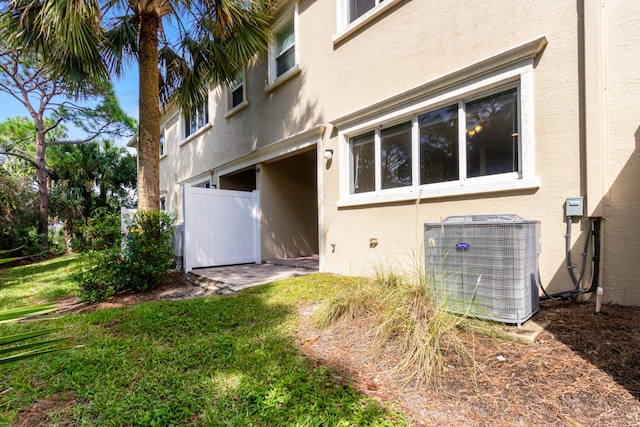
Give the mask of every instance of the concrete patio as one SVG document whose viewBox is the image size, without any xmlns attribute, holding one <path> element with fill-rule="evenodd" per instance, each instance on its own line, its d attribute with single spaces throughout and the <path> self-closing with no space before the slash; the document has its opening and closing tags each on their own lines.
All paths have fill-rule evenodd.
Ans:
<svg viewBox="0 0 640 427">
<path fill-rule="evenodd" d="M 243 289 L 293 277 L 297 277 L 318 272 L 318 255 L 312 256 L 269 260 L 262 264 L 245 264 L 215 267 L 194 268 L 191 273 L 194 280 L 201 286 L 222 295 L 235 293 Z"/>
</svg>

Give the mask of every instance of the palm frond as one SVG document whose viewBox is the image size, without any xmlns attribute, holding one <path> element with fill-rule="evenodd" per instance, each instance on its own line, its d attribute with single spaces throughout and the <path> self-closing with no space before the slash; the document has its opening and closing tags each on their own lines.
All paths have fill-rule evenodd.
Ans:
<svg viewBox="0 0 640 427">
<path fill-rule="evenodd" d="M 71 338 L 65 337 L 41 341 L 22 343 L 22 342 L 47 335 L 62 329 L 57 327 L 19 333 L 6 336 L 0 336 L 0 365 L 66 349 L 73 347 L 67 344 Z M 0 324 L 5 323 L 21 321 L 40 315 L 49 313 L 56 310 L 55 304 L 42 304 L 37 305 L 6 310 L 0 311 Z"/>
</svg>

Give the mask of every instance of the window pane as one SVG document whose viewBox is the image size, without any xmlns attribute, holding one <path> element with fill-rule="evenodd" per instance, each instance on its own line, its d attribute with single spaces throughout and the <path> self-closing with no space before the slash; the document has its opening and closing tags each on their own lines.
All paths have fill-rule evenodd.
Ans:
<svg viewBox="0 0 640 427">
<path fill-rule="evenodd" d="M 291 69 L 295 66 L 295 47 L 293 46 L 288 49 L 288 50 L 284 52 L 276 58 L 276 75 L 277 77 L 283 74 L 287 71 Z"/>
<path fill-rule="evenodd" d="M 519 146 L 517 89 L 513 88 L 485 98 L 471 102 L 466 104 L 466 122 L 467 176 L 473 177 L 503 173 L 518 171 L 519 159 Z"/>
<path fill-rule="evenodd" d="M 374 191 L 375 187 L 375 172 L 374 131 L 351 139 L 352 169 L 353 178 L 352 187 L 352 193 L 360 193 Z"/>
<path fill-rule="evenodd" d="M 349 24 L 367 12 L 371 9 L 376 6 L 376 0 L 349 0 Z"/>
<path fill-rule="evenodd" d="M 241 85 L 232 91 L 232 108 L 237 106 L 243 102 L 244 101 L 243 96 L 243 86 Z"/>
<path fill-rule="evenodd" d="M 411 134 L 412 122 L 408 122 L 381 130 L 381 152 L 382 174 L 382 189 L 412 185 L 412 168 L 411 153 L 412 149 Z"/>
<path fill-rule="evenodd" d="M 191 114 L 185 114 L 185 137 L 186 137 L 190 136 L 192 132 L 191 129 L 192 129 L 191 124 Z"/>
<path fill-rule="evenodd" d="M 425 184 L 455 180 L 459 179 L 458 138 L 458 106 L 455 104 L 418 116 L 420 131 L 420 184 Z"/>
<path fill-rule="evenodd" d="M 277 31 L 275 36 L 276 46 L 276 56 L 280 55 L 291 47 L 295 44 L 294 25 L 293 20 L 290 20 L 282 27 Z"/>
<path fill-rule="evenodd" d="M 190 130 L 189 134 L 195 133 L 196 132 L 198 128 L 197 123 L 197 111 L 194 111 L 191 116 L 191 119 Z"/>
<path fill-rule="evenodd" d="M 162 156 L 164 153 L 164 146 L 165 138 L 164 133 L 161 133 L 160 139 L 159 141 L 159 145 L 160 155 Z"/>
</svg>

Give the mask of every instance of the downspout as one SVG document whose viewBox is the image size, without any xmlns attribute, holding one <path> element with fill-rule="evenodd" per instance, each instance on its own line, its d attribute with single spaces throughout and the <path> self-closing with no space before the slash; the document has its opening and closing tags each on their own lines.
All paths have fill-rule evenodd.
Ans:
<svg viewBox="0 0 640 427">
<path fill-rule="evenodd" d="M 607 168 L 609 160 L 608 151 L 608 132 L 606 60 L 605 5 L 606 0 L 584 0 L 584 46 L 585 142 L 586 166 L 585 170 L 586 188 L 586 205 L 588 217 L 603 225 L 602 219 L 606 218 L 606 208 L 608 200 L 608 177 Z M 598 263 L 594 263 L 593 275 L 604 277 L 604 262 L 603 251 L 598 251 L 600 255 Z M 597 286 L 596 311 L 599 311 L 602 301 L 603 288 L 602 281 L 593 280 L 601 285 Z M 594 238 L 594 245 L 598 244 Z"/>
</svg>

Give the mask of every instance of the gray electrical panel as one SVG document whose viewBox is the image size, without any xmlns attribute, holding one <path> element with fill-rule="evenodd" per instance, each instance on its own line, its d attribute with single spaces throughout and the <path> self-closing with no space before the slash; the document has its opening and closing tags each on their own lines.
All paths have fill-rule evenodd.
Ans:
<svg viewBox="0 0 640 427">
<path fill-rule="evenodd" d="M 566 203 L 566 217 L 580 217 L 584 215 L 584 197 L 570 197 L 572 198 L 567 198 Z"/>
</svg>

